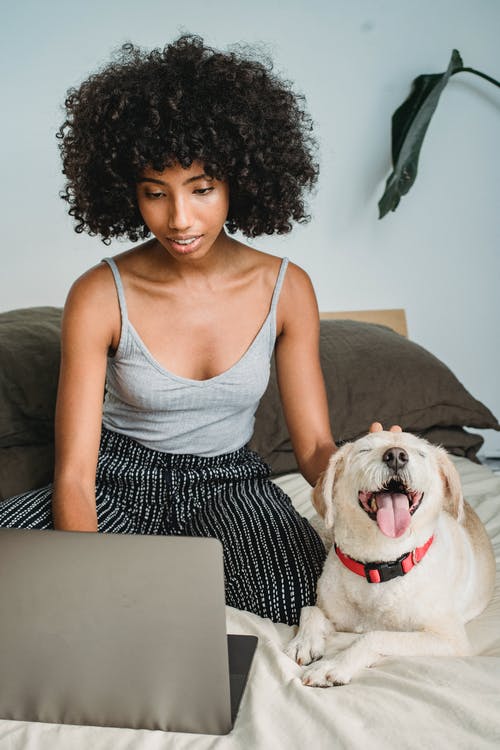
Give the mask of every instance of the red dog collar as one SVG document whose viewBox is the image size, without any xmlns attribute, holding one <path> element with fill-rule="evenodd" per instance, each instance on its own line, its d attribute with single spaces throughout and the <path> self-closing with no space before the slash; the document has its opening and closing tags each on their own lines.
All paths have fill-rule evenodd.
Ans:
<svg viewBox="0 0 500 750">
<path fill-rule="evenodd" d="M 422 546 L 417 548 L 410 552 L 404 554 L 396 560 L 388 562 L 383 562 L 363 563 L 352 558 L 345 554 L 335 545 L 335 550 L 338 557 L 343 564 L 351 571 L 365 578 L 370 583 L 376 583 L 385 582 L 397 577 L 405 575 L 423 558 L 434 540 L 434 536 L 431 536 L 429 540 Z"/>
</svg>

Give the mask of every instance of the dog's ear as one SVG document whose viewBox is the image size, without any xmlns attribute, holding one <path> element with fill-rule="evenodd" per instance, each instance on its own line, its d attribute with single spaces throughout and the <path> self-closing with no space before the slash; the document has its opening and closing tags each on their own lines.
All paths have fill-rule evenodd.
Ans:
<svg viewBox="0 0 500 750">
<path fill-rule="evenodd" d="M 444 503 L 443 508 L 453 517 L 460 522 L 464 519 L 464 502 L 460 477 L 456 468 L 446 452 L 443 448 L 438 448 L 438 463 L 444 486 Z"/>
<path fill-rule="evenodd" d="M 333 488 L 336 474 L 343 460 L 343 450 L 339 449 L 330 458 L 327 468 L 320 476 L 313 490 L 312 501 L 313 505 L 318 513 L 323 519 L 326 528 L 332 528 L 334 520 Z"/>
</svg>

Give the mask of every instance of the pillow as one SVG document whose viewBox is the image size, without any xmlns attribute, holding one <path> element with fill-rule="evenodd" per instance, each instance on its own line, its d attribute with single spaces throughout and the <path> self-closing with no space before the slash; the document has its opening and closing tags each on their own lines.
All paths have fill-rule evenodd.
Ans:
<svg viewBox="0 0 500 750">
<path fill-rule="evenodd" d="M 27 445 L 47 444 L 53 440 L 54 410 L 58 378 L 60 354 L 60 325 L 62 312 L 59 308 L 40 307 L 12 311 L 0 314 L 0 448 Z"/>
<path fill-rule="evenodd" d="M 17 446 L 8 448 L 0 448 L 0 501 L 7 499 L 26 491 L 45 486 L 51 482 L 53 477 L 54 457 L 54 446 L 52 442 L 42 445 Z"/>
<path fill-rule="evenodd" d="M 320 354 L 327 390 L 332 431 L 337 443 L 355 439 L 365 433 L 372 421 L 380 421 L 385 426 L 400 424 L 404 430 L 419 434 L 459 455 L 474 458 L 483 438 L 465 433 L 464 426 L 500 430 L 500 425 L 494 416 L 483 404 L 472 397 L 446 365 L 426 350 L 384 326 L 345 320 L 322 320 L 320 330 Z M 269 386 L 259 406 L 251 446 L 270 464 L 274 474 L 296 471 L 297 467 L 280 403 L 275 370 L 273 365 Z"/>
<path fill-rule="evenodd" d="M 327 387 L 333 433 L 338 443 L 356 438 L 366 432 L 371 422 L 377 420 L 386 425 L 395 423 L 447 448 L 450 452 L 473 459 L 482 443 L 481 436 L 465 433 L 464 426 L 486 429 L 500 429 L 498 422 L 487 408 L 469 394 L 445 365 L 424 349 L 383 326 L 344 320 L 321 320 L 321 360 Z M 0 448 L 26 447 L 25 454 L 18 456 L 17 452 L 2 453 L 2 465 L 7 472 L 7 464 L 26 473 L 37 446 L 43 446 L 47 456 L 51 455 L 54 412 L 59 366 L 61 308 L 39 307 L 0 313 Z M 277 474 L 296 471 L 297 467 L 281 408 L 273 365 L 269 386 L 257 411 L 254 435 L 250 447 L 259 452 Z M 46 483 L 53 468 L 43 464 L 41 481 L 29 481 L 26 488 Z M 0 490 L 0 496 L 9 497 L 11 488 Z"/>
</svg>

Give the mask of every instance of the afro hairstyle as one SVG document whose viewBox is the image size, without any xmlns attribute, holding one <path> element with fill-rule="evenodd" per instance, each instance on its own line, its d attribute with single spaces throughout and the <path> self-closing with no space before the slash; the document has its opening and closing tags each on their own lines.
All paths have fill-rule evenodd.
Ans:
<svg viewBox="0 0 500 750">
<path fill-rule="evenodd" d="M 293 221 L 308 221 L 303 194 L 315 184 L 318 172 L 311 119 L 303 107 L 303 97 L 293 92 L 289 83 L 274 75 L 271 61 L 257 59 L 253 54 L 234 51 L 223 53 L 206 46 L 200 36 L 184 35 L 171 44 L 147 53 L 130 43 L 124 44 L 110 63 L 68 93 L 66 101 L 66 119 L 57 133 L 66 183 L 61 196 L 69 205 L 69 213 L 76 221 L 75 231 L 98 235 L 107 243 L 114 237 L 128 237 L 132 242 L 151 235 L 139 212 L 136 199 L 136 183 L 146 166 L 160 172 L 176 163 L 187 169 L 194 161 L 201 161 L 208 176 L 228 181 L 230 202 L 226 228 L 231 233 L 239 230 L 248 237 L 289 232 Z"/>
</svg>

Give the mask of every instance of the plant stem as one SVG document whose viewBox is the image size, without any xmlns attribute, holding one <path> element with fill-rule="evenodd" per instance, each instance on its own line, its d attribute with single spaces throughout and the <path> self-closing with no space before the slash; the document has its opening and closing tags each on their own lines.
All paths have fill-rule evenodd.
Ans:
<svg viewBox="0 0 500 750">
<path fill-rule="evenodd" d="M 498 87 L 500 87 L 500 82 L 493 78 L 481 72 L 469 67 L 462 67 L 453 71 L 452 75 L 462 72 L 469 72 L 479 76 L 493 84 Z"/>
</svg>

